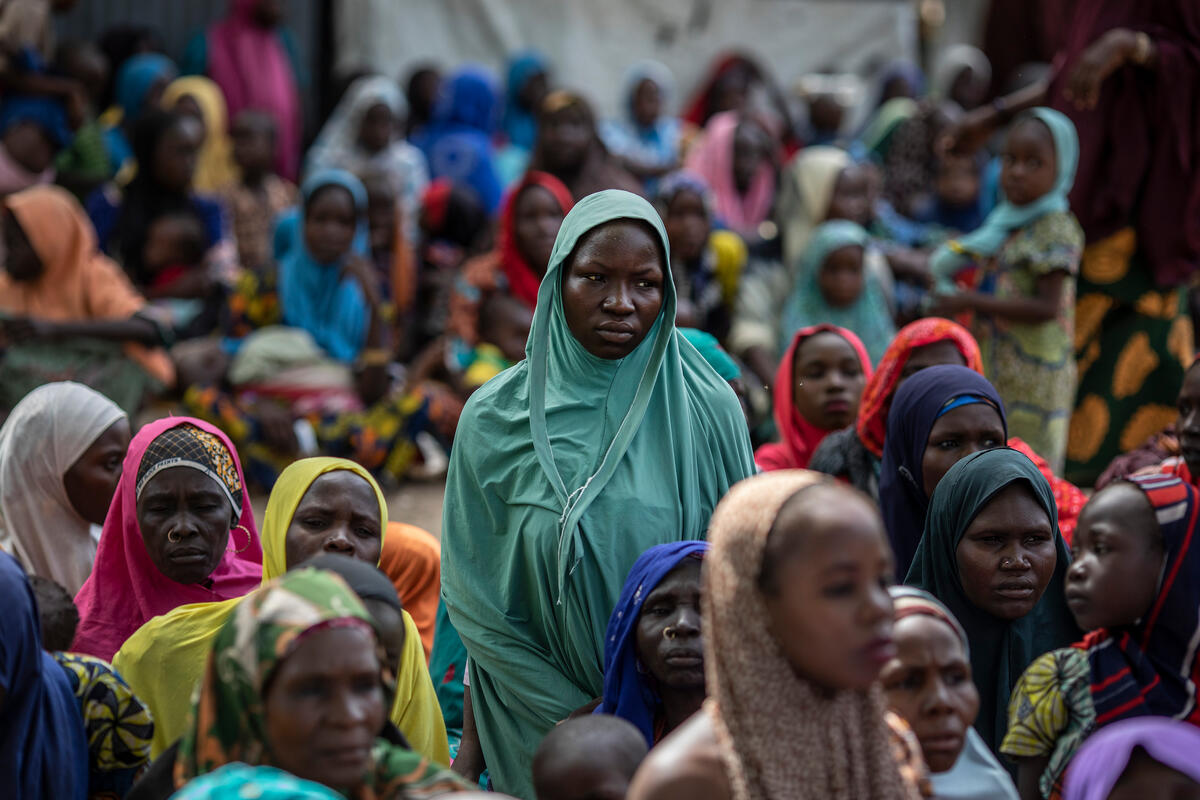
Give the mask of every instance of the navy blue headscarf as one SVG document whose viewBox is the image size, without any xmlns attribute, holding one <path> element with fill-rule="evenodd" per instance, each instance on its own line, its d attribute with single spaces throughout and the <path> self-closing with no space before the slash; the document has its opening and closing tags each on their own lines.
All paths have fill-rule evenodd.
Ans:
<svg viewBox="0 0 1200 800">
<path fill-rule="evenodd" d="M 923 458 L 930 432 L 948 402 L 961 397 L 981 397 L 996 407 L 1007 439 L 1007 422 L 1003 404 L 993 385 L 980 374 L 964 366 L 942 365 L 923 369 L 902 383 L 889 409 L 880 478 L 880 505 L 895 559 L 897 579 L 902 581 L 908 572 L 924 530 L 929 498 L 925 493 L 922 466 Z"/>
<path fill-rule="evenodd" d="M 35 598 L 24 571 L 14 558 L 0 551 L 0 606 L 5 610 L 0 616 L 0 686 L 5 691 L 0 706 L 0 784 L 4 789 L 4 796 L 13 800 L 39 800 L 46 798 L 81 800 L 87 796 L 89 753 L 78 702 L 62 667 L 42 649 L 39 617 Z"/>
<path fill-rule="evenodd" d="M 603 700 L 595 713 L 611 714 L 628 720 L 641 731 L 649 747 L 654 747 L 654 727 L 656 712 L 662 703 L 649 674 L 639 662 L 637 651 L 636 630 L 645 599 L 663 579 L 688 558 L 703 558 L 710 546 L 706 541 L 682 541 L 654 546 L 645 551 L 631 568 L 606 630 L 604 664 Z"/>
</svg>

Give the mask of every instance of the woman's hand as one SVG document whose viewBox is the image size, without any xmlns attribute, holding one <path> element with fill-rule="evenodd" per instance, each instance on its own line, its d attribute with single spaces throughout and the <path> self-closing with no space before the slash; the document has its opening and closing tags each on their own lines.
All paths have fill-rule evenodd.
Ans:
<svg viewBox="0 0 1200 800">
<path fill-rule="evenodd" d="M 1107 32 L 1086 49 L 1068 76 L 1063 95 L 1081 110 L 1091 110 L 1097 105 L 1101 86 L 1105 79 L 1131 59 L 1136 47 L 1137 34 L 1129 29 L 1117 28 Z"/>
</svg>

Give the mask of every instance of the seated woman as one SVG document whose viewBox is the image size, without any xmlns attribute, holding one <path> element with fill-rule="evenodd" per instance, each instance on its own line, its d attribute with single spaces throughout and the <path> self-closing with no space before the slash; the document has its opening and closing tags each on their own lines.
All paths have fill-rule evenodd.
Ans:
<svg viewBox="0 0 1200 800">
<path fill-rule="evenodd" d="M 95 236 L 82 208 L 70 193 L 56 186 L 32 188 L 6 198 L 2 227 L 6 254 L 0 279 L 0 338 L 6 346 L 0 360 L 0 414 L 9 410 L 31 390 L 43 384 L 68 377 L 84 382 L 112 398 L 127 412 L 138 411 L 145 399 L 174 384 L 174 367 L 161 346 L 172 341 L 171 331 L 149 312 L 145 299 L 137 293 L 117 265 L 97 251 Z"/>
<path fill-rule="evenodd" d="M 18 96 L 7 94 L 0 115 L 0 198 L 33 186 L 53 183 L 56 178 L 55 160 L 57 155 L 72 142 L 73 134 L 67 123 L 67 115 L 61 103 L 48 97 Z"/>
<path fill-rule="evenodd" d="M 1200 772 L 1195 757 L 1200 741 L 1200 732 L 1187 723 L 1152 717 L 1119 722 L 1100 732 L 1086 742 L 1068 773 L 1064 795 L 1065 800 L 1136 800 L 1147 797 L 1200 798 Z"/>
<path fill-rule="evenodd" d="M 387 723 L 387 699 L 392 677 L 381 656 L 383 650 L 375 624 L 360 600 L 342 579 L 322 570 L 300 569 L 269 582 L 237 604 L 213 637 L 187 728 L 177 747 L 158 758 L 128 796 L 132 800 L 165 800 L 192 779 L 234 762 L 273 766 L 351 797 L 374 797 L 399 790 L 405 795 L 436 796 L 462 790 L 466 785 L 446 769 L 432 765 L 423 755 L 383 739 Z M 344 721 L 338 725 L 327 724 L 331 717 Z"/>
<path fill-rule="evenodd" d="M 145 425 L 133 439 L 124 460 L 121 477 L 104 525 L 93 571 L 75 598 L 81 619 L 73 650 L 108 660 L 142 624 L 181 605 L 241 597 L 260 582 L 262 551 L 249 498 L 244 495 L 244 479 L 236 451 L 226 435 L 203 421 L 185 417 L 172 417 Z"/>
<path fill-rule="evenodd" d="M 715 114 L 706 125 L 701 136 L 688 152 L 686 168 L 700 176 L 708 185 L 713 193 L 715 219 L 724 227 L 733 231 L 748 241 L 757 242 L 764 237 L 760 226 L 771 217 L 776 196 L 778 144 L 764 123 L 754 117 L 733 111 Z"/>
<path fill-rule="evenodd" d="M 706 669 L 712 696 L 702 709 L 651 752 L 630 787 L 629 800 L 651 800 L 795 797 L 799 790 L 812 797 L 877 798 L 918 798 L 925 773 L 918 745 L 903 721 L 888 712 L 878 678 L 880 669 L 894 656 L 892 601 L 886 589 L 894 569 L 879 515 L 865 496 L 806 471 L 784 471 L 743 480 L 723 498 L 712 518 L 712 546 L 704 571 L 703 619 Z"/>
<path fill-rule="evenodd" d="M 860 226 L 844 219 L 822 223 L 813 231 L 800 259 L 792 288 L 782 307 L 777 351 L 782 353 L 797 330 L 816 324 L 827 322 L 846 328 L 861 338 L 872 361 L 881 358 L 896 333 L 889 306 L 877 276 L 865 267 L 870 235 Z"/>
<path fill-rule="evenodd" d="M 191 116 L 200 121 L 204 129 L 202 141 L 198 151 L 192 185 L 197 192 L 210 195 L 218 194 L 231 188 L 238 179 L 237 167 L 233 159 L 233 148 L 229 133 L 229 119 L 224 96 L 219 86 L 205 76 L 192 75 L 176 79 L 166 86 L 162 96 L 161 105 L 164 109 Z"/>
<path fill-rule="evenodd" d="M 609 152 L 620 159 L 624 168 L 641 181 L 648 194 L 653 194 L 658 180 L 679 167 L 683 130 L 680 120 L 665 111 L 672 101 L 674 79 L 668 67 L 657 61 L 643 60 L 632 65 L 626 72 L 621 93 L 624 116 L 606 121 L 600 126 L 601 137 Z"/>
<path fill-rule="evenodd" d="M 1200 543 L 1195 542 L 1200 499 L 1195 487 L 1173 476 L 1150 475 L 1117 482 L 1096 493 L 1082 511 L 1073 546 L 1074 559 L 1066 577 L 1065 599 L 1080 629 L 1087 632 L 1081 643 L 1044 654 L 1030 665 L 1014 689 L 1008 708 L 1008 730 L 1000 749 L 1018 763 L 1019 782 L 1024 800 L 1061 797 L 1063 773 L 1086 737 L 1113 722 L 1137 716 L 1171 717 L 1198 725 L 1192 701 L 1200 670 L 1192 643 L 1200 626 Z"/>
<path fill-rule="evenodd" d="M 640 182 L 620 165 L 606 150 L 599 136 L 592 108 L 582 96 L 567 91 L 557 90 L 547 94 L 542 103 L 539 115 L 537 140 L 530 163 L 529 169 L 550 173 L 566 185 L 577 202 L 586 196 L 607 189 L 621 189 L 635 193 L 643 191 Z"/>
<path fill-rule="evenodd" d="M 971 454 L 951 467 L 932 494 L 926 530 L 904 583 L 927 591 L 944 604 L 963 625 L 968 634 L 973 679 L 980 693 L 980 711 L 974 727 L 992 752 L 997 752 L 1007 727 L 1006 711 L 1011 693 L 1025 667 L 1042 654 L 1073 642 L 1079 634 L 1062 595 L 1070 556 L 1057 529 L 1054 502 L 1048 484 L 1030 460 L 1015 450 L 999 448 Z"/>
<path fill-rule="evenodd" d="M 863 386 L 872 377 L 871 361 L 861 341 L 849 330 L 826 324 L 804 328 L 797 331 L 781 362 L 774 386 L 774 419 L 780 441 L 761 445 L 755 453 L 756 463 L 762 471 L 807 468 L 813 453 L 826 435 L 849 425 L 856 415 Z"/>
<path fill-rule="evenodd" d="M 709 543 L 690 541 L 653 546 L 641 556 L 631 569 L 608 624 L 605 641 L 604 693 L 596 713 L 611 714 L 627 720 L 635 725 L 651 748 L 699 710 L 705 698 L 703 639 L 701 624 L 701 565 Z"/>
<path fill-rule="evenodd" d="M 890 708 L 908 722 L 921 745 L 924 759 L 930 769 L 934 796 L 942 800 L 1019 800 L 1013 780 L 992 754 L 972 726 L 979 709 L 979 693 L 972 681 L 967 634 L 946 607 L 926 592 L 905 585 L 890 588 L 895 610 L 894 636 L 898 653 L 881 671 L 880 677 Z"/>
<path fill-rule="evenodd" d="M 378 486 L 363 467 L 344 459 L 314 458 L 297 461 L 284 471 L 269 498 L 263 525 L 262 577 L 266 583 L 324 551 L 346 555 L 376 566 L 380 560 L 382 535 L 387 525 L 386 502 Z M 201 677 L 205 652 L 212 646 L 213 638 L 232 613 L 237 601 L 190 605 L 149 621 L 131 636 L 114 659 L 114 664 L 155 715 L 154 756 L 159 755 L 184 734 L 192 690 Z M 449 760 L 445 731 L 426 665 L 420 636 L 409 614 L 403 613 L 405 634 L 391 718 L 415 750 L 444 765 Z"/>
<path fill-rule="evenodd" d="M 411 616 L 420 636 L 427 663 L 432 649 L 440 593 L 441 555 L 440 540 L 428 531 L 414 525 L 391 520 L 386 527 L 378 566 L 391 580 L 405 611 Z"/>
<path fill-rule="evenodd" d="M 880 360 L 874 375 L 867 382 L 854 426 L 831 434 L 823 440 L 812 457 L 810 467 L 848 482 L 874 498 L 879 496 L 880 459 L 883 455 L 888 414 L 896 393 L 907 379 L 925 368 L 938 365 L 961 365 L 983 374 L 978 344 L 965 328 L 946 319 L 927 318 L 913 322 L 901 329 Z M 1051 485 L 1057 503 L 1060 529 L 1068 543 L 1078 515 L 1087 497 L 1072 484 L 1054 476 L 1048 464 L 1018 438 L 1008 439 L 1009 446 L 1022 452 L 1037 465 Z"/>
<path fill-rule="evenodd" d="M 30 574 L 52 579 L 74 596 L 90 574 L 95 559 L 99 528 L 103 525 L 117 487 L 131 434 L 127 415 L 109 399 L 82 384 L 59 381 L 36 389 L 19 402 L 0 430 L 0 548 L 16 557 Z"/>
</svg>

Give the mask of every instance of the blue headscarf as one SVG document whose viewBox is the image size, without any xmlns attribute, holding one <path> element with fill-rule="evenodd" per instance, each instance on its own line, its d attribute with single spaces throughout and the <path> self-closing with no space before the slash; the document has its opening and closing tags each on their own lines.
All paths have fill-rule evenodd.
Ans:
<svg viewBox="0 0 1200 800">
<path fill-rule="evenodd" d="M 444 178 L 472 188 L 490 215 L 495 213 L 501 200 L 502 188 L 496 171 L 491 137 L 495 129 L 498 98 L 498 89 L 490 72 L 481 67 L 468 65 L 455 71 L 442 85 L 430 124 L 415 137 L 413 142 L 426 156 L 432 179 Z"/>
<path fill-rule="evenodd" d="M 73 135 L 68 124 L 65 111 L 61 103 L 45 97 L 37 96 L 18 96 L 8 95 L 0 106 L 0 136 L 15 124 L 22 122 L 32 122 L 40 126 L 58 148 L 64 148 L 71 142 Z"/>
<path fill-rule="evenodd" d="M 986 378 L 965 366 L 943 365 L 923 369 L 902 383 L 889 409 L 880 480 L 879 501 L 894 556 L 898 580 L 904 580 L 923 535 L 929 498 L 925 493 L 922 466 L 923 458 L 930 432 L 948 402 L 967 396 L 981 398 L 996 408 L 1007 439 L 1007 422 L 1003 404 L 996 390 Z"/>
<path fill-rule="evenodd" d="M 303 242 L 303 211 L 291 230 L 298 240 L 289 247 L 279 263 L 279 293 L 283 319 L 286 324 L 306 330 L 331 357 L 341 362 L 351 362 L 357 357 L 365 342 L 370 313 L 360 285 L 354 278 L 343 278 L 341 273 L 342 259 L 335 263 L 321 264 L 312 257 Z M 351 250 L 358 251 L 365 240 L 367 196 L 365 188 L 357 178 L 343 170 L 329 169 L 316 171 L 306 179 L 302 186 L 303 203 L 305 207 L 317 191 L 328 186 L 338 186 L 348 190 L 353 198 L 359 226 Z"/>
<path fill-rule="evenodd" d="M 532 150 L 536 139 L 537 128 L 535 110 L 522 109 L 519 99 L 521 91 L 530 78 L 548 71 L 548 62 L 540 52 L 530 50 L 518 54 L 510 60 L 507 75 L 505 105 L 502 128 L 510 143 L 527 151 Z"/>
<path fill-rule="evenodd" d="M 1049 129 L 1054 143 L 1057 165 L 1056 180 L 1051 191 L 1031 203 L 1021 206 L 1014 205 L 1001 195 L 1001 201 L 987 216 L 980 227 L 968 234 L 948 241 L 937 248 L 931 256 L 930 267 L 941 291 L 953 291 L 952 275 L 974 257 L 985 257 L 996 253 L 1014 231 L 1028 226 L 1046 214 L 1069 211 L 1068 195 L 1073 186 L 1079 157 L 1079 144 L 1075 127 L 1069 118 L 1060 112 L 1040 106 L 1022 114 L 1014 125 L 1033 119 L 1040 121 Z"/>
<path fill-rule="evenodd" d="M 168 57 L 155 53 L 141 53 L 130 58 L 121 66 L 114 81 L 114 101 L 121 111 L 121 120 L 115 125 L 105 130 L 104 137 L 111 164 L 118 168 L 135 155 L 122 127 L 121 122 L 131 122 L 142 114 L 147 93 L 158 79 L 171 80 L 177 73 L 175 65 Z"/>
<path fill-rule="evenodd" d="M 643 734 L 649 747 L 654 747 L 654 722 L 661 700 L 653 684 L 653 678 L 640 663 L 637 652 L 637 628 L 643 605 L 647 597 L 665 577 L 689 558 L 703 558 L 710 546 L 706 541 L 685 541 L 657 545 L 646 550 L 632 566 L 608 624 L 605 639 L 603 700 L 595 712 L 619 716 L 634 724 Z"/>
<path fill-rule="evenodd" d="M 0 703 L 0 785 L 11 800 L 39 800 L 52 797 L 67 800 L 81 800 L 87 796 L 89 755 L 79 704 L 62 667 L 42 649 L 39 617 L 35 598 L 23 569 L 11 555 L 0 552 L 0 604 L 5 610 L 0 617 L 0 685 L 5 693 Z"/>
</svg>

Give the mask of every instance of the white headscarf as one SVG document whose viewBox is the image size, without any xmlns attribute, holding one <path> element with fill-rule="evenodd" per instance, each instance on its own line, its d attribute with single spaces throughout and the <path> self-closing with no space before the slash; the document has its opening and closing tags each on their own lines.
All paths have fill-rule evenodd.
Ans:
<svg viewBox="0 0 1200 800">
<path fill-rule="evenodd" d="M 73 382 L 56 382 L 37 388 L 19 402 L 0 430 L 0 546 L 19 560 L 30 574 L 40 575 L 58 583 L 74 596 L 91 572 L 97 545 L 90 532 L 91 525 L 72 507 L 62 479 L 66 473 L 108 427 L 127 415 L 111 400 L 84 385 Z"/>
</svg>

